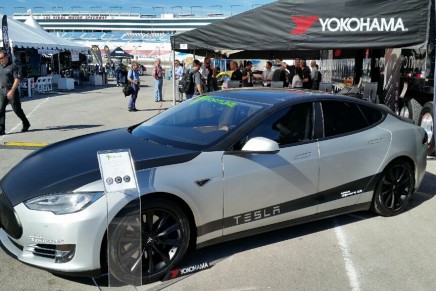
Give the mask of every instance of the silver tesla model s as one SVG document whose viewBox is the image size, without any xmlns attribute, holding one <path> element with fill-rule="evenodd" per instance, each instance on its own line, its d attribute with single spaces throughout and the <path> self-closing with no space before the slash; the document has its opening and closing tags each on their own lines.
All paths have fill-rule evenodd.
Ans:
<svg viewBox="0 0 436 291">
<path fill-rule="evenodd" d="M 392 216 L 402 212 L 423 178 L 426 166 L 427 136 L 423 129 L 403 120 L 385 108 L 355 98 L 294 90 L 277 90 L 264 88 L 218 91 L 186 101 L 140 124 L 130 127 L 91 134 L 59 142 L 32 153 L 0 180 L 0 240 L 6 250 L 20 261 L 33 266 L 70 275 L 97 276 L 106 268 L 118 279 L 125 282 L 134 282 L 139 277 L 143 283 L 159 280 L 184 257 L 190 245 L 198 247 L 335 215 L 364 210 L 371 210 L 383 216 Z M 137 183 L 137 195 L 123 191 L 106 193 L 97 152 L 129 149 Z"/>
</svg>

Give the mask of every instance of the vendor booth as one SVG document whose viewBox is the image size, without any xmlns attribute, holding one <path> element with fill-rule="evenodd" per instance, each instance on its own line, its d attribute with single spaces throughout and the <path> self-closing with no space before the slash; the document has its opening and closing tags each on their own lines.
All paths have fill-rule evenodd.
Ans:
<svg viewBox="0 0 436 291">
<path fill-rule="evenodd" d="M 48 33 L 31 17 L 24 23 L 19 22 L 12 19 L 8 19 L 8 26 L 9 38 L 13 53 L 14 61 L 19 63 L 22 67 L 23 80 L 20 87 L 26 92 L 27 96 L 31 96 L 33 88 L 41 93 L 50 90 L 54 82 L 63 78 L 61 73 L 62 69 L 61 64 L 63 57 L 54 60 L 53 55 L 59 54 L 68 55 L 71 61 L 73 55 L 78 55 L 86 52 L 90 49 L 84 46 Z M 29 81 L 31 78 L 35 82 Z M 47 84 L 42 87 L 42 83 Z M 79 56 L 76 61 L 79 62 Z M 39 82 L 37 78 L 41 78 Z"/>
<path fill-rule="evenodd" d="M 375 102 L 384 103 L 402 115 L 411 119 L 425 128 L 429 136 L 433 136 L 435 104 L 434 90 L 435 52 L 435 6 L 433 0 L 376 1 L 338 0 L 280 0 L 193 30 L 176 35 L 171 38 L 173 52 L 181 52 L 212 56 L 216 53 L 224 53 L 231 59 L 292 59 L 297 58 L 318 60 L 323 76 L 323 82 L 327 82 L 327 90 L 348 94 Z M 429 144 L 429 152 L 434 152 L 434 137 Z"/>
</svg>

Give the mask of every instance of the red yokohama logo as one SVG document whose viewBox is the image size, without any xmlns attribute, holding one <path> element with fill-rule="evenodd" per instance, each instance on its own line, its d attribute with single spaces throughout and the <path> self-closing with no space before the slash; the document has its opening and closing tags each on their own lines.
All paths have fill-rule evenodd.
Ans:
<svg viewBox="0 0 436 291">
<path fill-rule="evenodd" d="M 319 16 L 292 16 L 291 18 L 297 26 L 291 31 L 291 35 L 300 35 L 305 33 L 319 18 Z"/>
</svg>

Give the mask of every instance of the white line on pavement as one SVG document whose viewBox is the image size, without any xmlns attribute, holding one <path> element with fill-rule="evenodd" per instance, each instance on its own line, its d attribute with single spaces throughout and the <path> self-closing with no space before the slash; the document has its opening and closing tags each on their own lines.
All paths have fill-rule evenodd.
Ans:
<svg viewBox="0 0 436 291">
<path fill-rule="evenodd" d="M 352 260 L 347 241 L 344 233 L 341 227 L 341 226 L 338 225 L 336 220 L 334 220 L 334 228 L 335 232 L 342 254 L 344 260 L 345 266 L 346 271 L 350 285 L 352 291 L 360 291 L 360 286 L 357 273 Z"/>
<path fill-rule="evenodd" d="M 48 97 L 44 99 L 43 102 L 39 103 L 30 113 L 26 114 L 26 117 L 29 118 L 32 114 L 38 110 L 40 106 L 41 106 L 48 101 L 49 101 L 50 97 Z M 21 124 L 22 123 L 18 123 L 17 125 L 7 132 L 10 133 L 17 129 Z"/>
</svg>

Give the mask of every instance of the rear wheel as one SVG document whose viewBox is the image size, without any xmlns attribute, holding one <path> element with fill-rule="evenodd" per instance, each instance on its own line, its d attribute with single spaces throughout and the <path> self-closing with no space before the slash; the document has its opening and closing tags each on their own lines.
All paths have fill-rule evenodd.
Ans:
<svg viewBox="0 0 436 291">
<path fill-rule="evenodd" d="M 415 183 L 413 170 L 409 163 L 398 161 L 388 166 L 383 172 L 381 177 L 375 189 L 372 208 L 378 214 L 384 216 L 392 216 L 401 213 L 407 205 L 414 190 Z"/>
<path fill-rule="evenodd" d="M 416 124 L 418 124 L 420 115 L 422 108 L 422 106 L 413 98 L 403 103 L 404 104 L 400 110 L 399 115 L 412 120 Z"/>
<path fill-rule="evenodd" d="M 433 102 L 426 102 L 423 107 L 420 115 L 419 124 L 427 133 L 428 137 L 428 154 L 431 155 L 435 155 L 435 147 L 434 126 L 434 117 Z"/>
<path fill-rule="evenodd" d="M 190 236 L 190 227 L 188 219 L 180 207 L 170 200 L 154 199 L 145 201 L 141 205 L 141 214 L 138 215 L 138 209 L 130 211 L 127 209 L 120 215 L 114 219 L 109 229 L 109 268 L 110 272 L 114 277 L 123 282 L 134 285 L 138 284 L 138 278 L 142 278 L 142 284 L 150 283 L 160 279 L 179 262 L 186 252 L 189 244 Z M 136 242 L 141 234 L 141 242 L 140 247 Z M 138 220 L 140 216 L 140 229 L 138 229 Z"/>
</svg>

